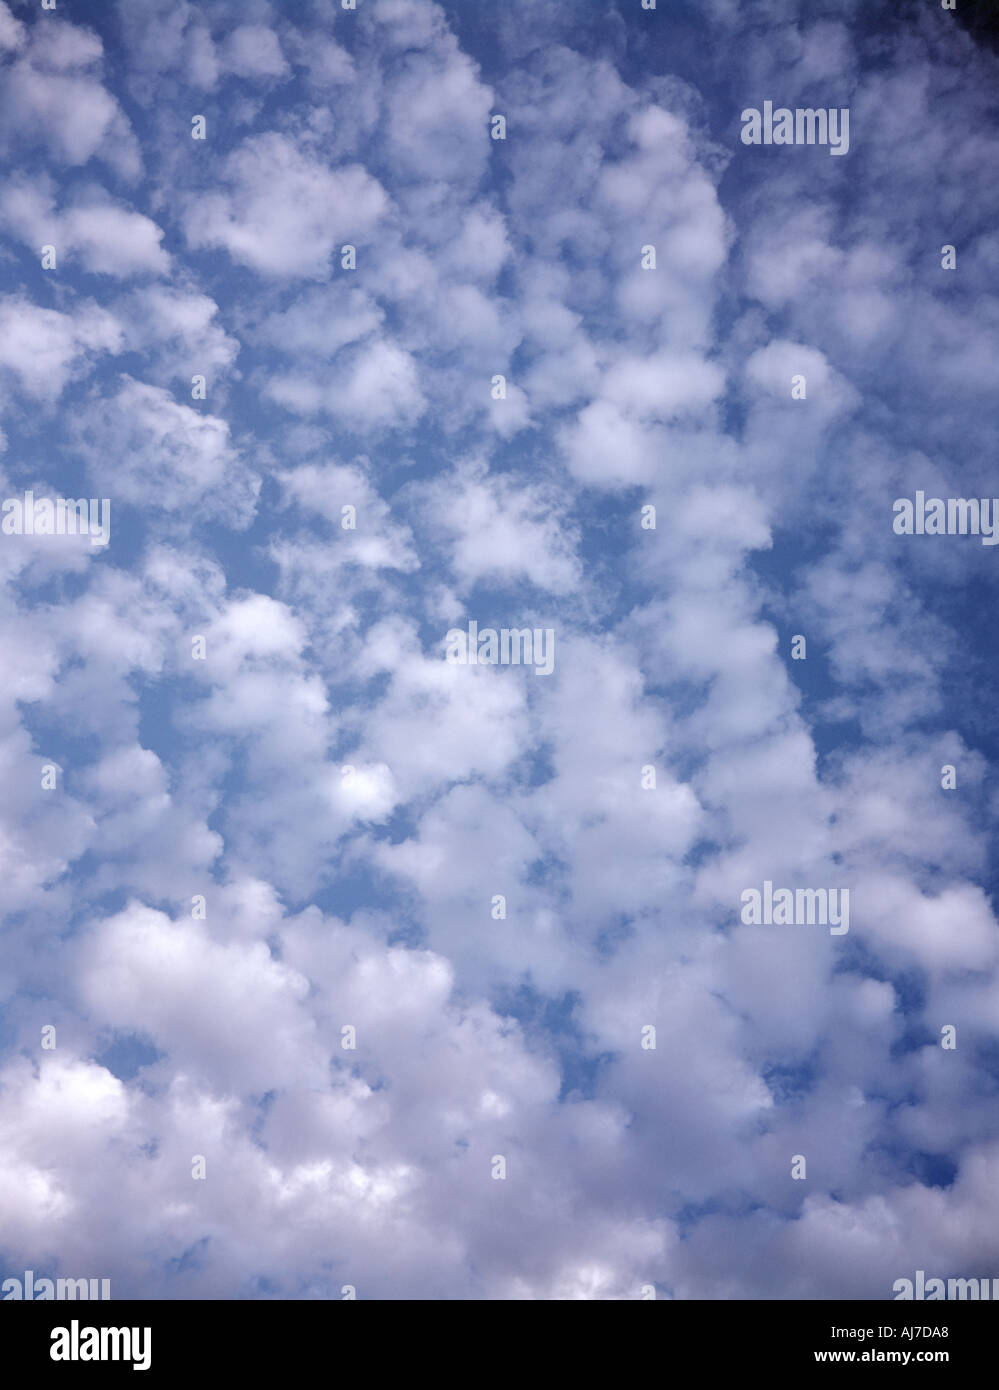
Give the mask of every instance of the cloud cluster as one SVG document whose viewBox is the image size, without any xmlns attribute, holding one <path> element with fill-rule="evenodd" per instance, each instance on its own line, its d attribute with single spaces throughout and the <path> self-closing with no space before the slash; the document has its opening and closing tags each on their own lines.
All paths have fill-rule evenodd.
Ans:
<svg viewBox="0 0 999 1390">
<path fill-rule="evenodd" d="M 425 0 L 338 5 L 123 0 L 81 23 L 0 0 L 1 121 L 15 164 L 0 193 L 0 394 L 4 493 L 111 498 L 111 544 L 98 553 L 78 537 L 0 535 L 0 634 L 13 674 L 0 699 L 5 950 L 0 961 L 0 1262 L 6 1271 L 110 1277 L 115 1297 L 268 1297 L 597 1298 L 882 1298 L 915 1268 L 998 1273 L 994 1064 L 999 961 L 989 834 L 992 657 L 981 649 L 991 554 L 959 537 L 895 537 L 891 501 L 922 486 L 940 496 L 990 496 L 996 420 L 984 407 L 999 338 L 995 189 L 994 56 L 941 16 L 839 0 L 818 20 L 802 1 L 715 0 L 693 19 L 618 5 L 598 21 L 518 0 L 494 15 Z M 740 111 L 764 101 L 852 107 L 850 155 L 740 145 Z M 739 895 L 763 884 L 850 888 L 851 931 L 743 923 Z M 445 661 L 448 629 L 552 629 L 555 672 Z"/>
</svg>

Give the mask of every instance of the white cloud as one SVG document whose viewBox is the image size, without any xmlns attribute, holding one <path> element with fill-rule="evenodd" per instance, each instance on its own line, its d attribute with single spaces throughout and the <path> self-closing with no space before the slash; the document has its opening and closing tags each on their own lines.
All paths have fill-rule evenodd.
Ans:
<svg viewBox="0 0 999 1390">
<path fill-rule="evenodd" d="M 260 480 L 247 471 L 231 441 L 229 425 L 222 419 L 177 402 L 162 388 L 149 386 L 125 375 L 113 396 L 89 402 L 77 418 L 76 447 L 88 461 L 92 479 L 122 501 L 150 512 L 185 512 L 188 525 L 206 517 L 221 517 L 230 525 L 242 528 L 250 522 Z"/>
<path fill-rule="evenodd" d="M 266 387 L 267 395 L 290 410 L 306 416 L 324 414 L 337 418 L 349 428 L 359 432 L 414 424 L 425 411 L 426 402 L 420 388 L 417 365 L 413 356 L 384 338 L 373 340 L 346 353 L 336 370 L 321 375 L 307 372 L 272 376 Z"/>
<path fill-rule="evenodd" d="M 222 62 L 227 70 L 241 77 L 278 77 L 288 75 L 289 69 L 282 54 L 279 40 L 274 31 L 262 25 L 240 25 L 228 35 L 221 51 Z"/>
<path fill-rule="evenodd" d="M 506 476 L 490 476 L 483 464 L 467 464 L 419 491 L 428 525 L 439 537 L 448 539 L 452 564 L 463 590 L 485 578 L 505 582 L 522 576 L 553 593 L 565 594 L 577 588 L 583 575 L 576 553 L 579 532 L 564 514 L 558 494 L 538 484 L 522 484 Z"/>
<path fill-rule="evenodd" d="M 452 33 L 446 9 L 422 0 L 375 0 L 358 8 L 124 0 L 111 27 L 16 22 L 0 0 L 0 47 L 48 165 L 7 180 L 0 211 L 29 254 L 2 253 L 26 284 L 0 302 L 5 492 L 66 486 L 113 498 L 109 551 L 0 536 L 0 632 L 11 673 L 0 699 L 1 850 L 6 906 L 0 992 L 11 1055 L 0 1064 L 0 1223 L 13 1269 L 57 1249 L 65 1273 L 102 1267 L 118 1296 L 334 1297 L 350 1282 L 362 1297 L 634 1298 L 648 1281 L 678 1297 L 888 1297 L 891 1279 L 917 1268 L 987 1270 L 996 1257 L 994 1107 L 981 1078 L 996 1019 L 996 925 L 989 893 L 991 811 L 983 648 L 958 605 L 990 584 L 982 546 L 896 546 L 885 501 L 922 482 L 942 494 L 987 488 L 995 420 L 981 405 L 996 352 L 995 253 L 987 232 L 964 238 L 950 279 L 925 228 L 958 226 L 972 189 L 986 229 L 995 195 L 979 176 L 995 154 L 985 62 L 953 27 L 917 25 L 898 46 L 853 19 L 813 21 L 796 0 L 774 0 L 776 15 L 717 0 L 699 18 L 715 76 L 701 91 L 700 48 L 670 47 L 663 72 L 623 47 L 631 32 L 518 1 Z M 848 161 L 738 145 L 739 92 L 810 93 L 843 73 L 858 135 Z M 742 925 L 740 892 L 764 882 L 851 888 L 851 932 Z M 449 665 L 443 636 L 469 620 L 556 630 L 555 672 Z M 88 159 L 129 180 L 139 165 L 105 70 L 141 110 L 147 183 L 99 188 Z M 93 302 L 85 273 L 158 276 Z M 67 251 L 54 275 L 30 263 L 47 240 Z M 192 145 L 188 118 L 206 110 L 210 140 Z M 809 1154 L 808 1185 L 787 1178 L 794 1152 Z M 934 1160 L 957 1168 L 949 1187 L 926 1180 Z M 495 109 L 510 120 L 506 145 L 488 138 Z M 58 1051 L 38 1052 L 43 1024 L 58 1024 Z M 109 378 L 107 357 L 126 350 L 128 376 Z M 340 270 L 342 243 L 358 245 L 358 271 Z M 191 1155 L 207 1155 L 208 1182 L 191 1181 Z M 788 656 L 797 632 L 808 634 L 807 664 Z M 41 789 L 45 760 L 60 767 L 58 790 Z M 959 1027 L 956 1051 L 938 1046 L 943 1022 Z M 210 377 L 206 402 L 189 395 L 196 371 Z"/>
<path fill-rule="evenodd" d="M 126 115 L 118 102 L 106 89 L 100 78 L 101 40 L 94 33 L 48 15 L 42 25 L 35 25 L 26 44 L 25 31 L 5 6 L 0 14 L 0 49 L 24 52 L 5 73 L 0 90 L 0 126 L 7 134 L 5 145 L 9 152 L 14 138 L 17 150 L 44 145 L 58 162 L 71 166 L 83 165 L 96 156 L 125 178 L 133 180 L 142 172 L 139 146 Z"/>
<path fill-rule="evenodd" d="M 270 133 L 252 137 L 226 158 L 222 191 L 203 193 L 188 200 L 183 224 L 191 247 L 223 247 L 232 258 L 262 274 L 306 278 L 326 278 L 330 272 L 330 258 L 340 245 L 366 242 L 389 206 L 381 185 L 356 163 L 332 169 L 288 137 Z"/>
<path fill-rule="evenodd" d="M 0 367 L 17 378 L 18 388 L 36 399 L 55 401 L 70 380 L 85 373 L 99 355 L 120 353 L 124 345 L 124 334 L 120 323 L 115 317 L 92 301 L 79 301 L 73 314 L 40 307 L 21 297 L 5 296 L 0 301 Z"/>
<path fill-rule="evenodd" d="M 122 278 L 144 273 L 164 273 L 170 268 L 170 258 L 160 245 L 164 232 L 153 220 L 110 199 L 97 185 L 79 191 L 71 204 L 58 212 L 49 179 L 13 180 L 0 196 L 0 221 L 33 251 L 40 252 L 43 245 L 55 247 L 58 268 L 59 259 L 79 262 L 87 271 Z"/>
</svg>

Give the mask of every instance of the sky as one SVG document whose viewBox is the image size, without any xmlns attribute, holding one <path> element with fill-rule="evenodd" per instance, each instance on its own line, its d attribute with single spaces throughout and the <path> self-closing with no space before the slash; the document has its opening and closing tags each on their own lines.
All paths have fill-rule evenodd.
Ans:
<svg viewBox="0 0 999 1390">
<path fill-rule="evenodd" d="M 999 426 L 999 134 L 995 35 L 971 6 L 853 0 L 473 0 L 205 0 L 0 0 L 0 500 L 0 781 L 0 1277 L 108 1277 L 116 1299 L 889 1299 L 901 1277 L 999 1277 L 999 933 L 996 911 L 995 548 L 978 535 L 899 533 L 898 499 L 993 499 Z M 746 144 L 744 114 L 768 104 L 849 113 L 849 146 Z M 32 534 L 14 521 L 27 495 L 108 502 L 109 536 Z M 805 920 L 755 922 L 744 904 L 766 884 L 848 900 L 848 931 Z M 450 660 L 447 635 L 475 625 L 550 642 L 552 664 Z"/>
</svg>

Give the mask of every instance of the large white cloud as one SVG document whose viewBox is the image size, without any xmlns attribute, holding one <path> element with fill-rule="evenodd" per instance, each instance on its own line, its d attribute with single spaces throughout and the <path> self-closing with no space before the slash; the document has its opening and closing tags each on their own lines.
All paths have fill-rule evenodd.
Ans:
<svg viewBox="0 0 999 1390">
<path fill-rule="evenodd" d="M 250 138 L 226 159 L 222 191 L 206 190 L 188 200 L 184 226 L 192 247 L 222 247 L 236 260 L 264 274 L 324 279 L 330 274 L 330 257 L 341 244 L 366 243 L 387 209 L 389 201 L 379 183 L 362 167 L 354 163 L 331 169 L 318 153 L 314 153 L 283 134 L 272 132 Z"/>
</svg>

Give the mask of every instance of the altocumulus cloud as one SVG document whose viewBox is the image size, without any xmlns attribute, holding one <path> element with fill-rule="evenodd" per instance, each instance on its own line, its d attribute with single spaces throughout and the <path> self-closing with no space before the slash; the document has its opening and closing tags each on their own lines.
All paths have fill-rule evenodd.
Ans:
<svg viewBox="0 0 999 1390">
<path fill-rule="evenodd" d="M 0 1261 L 4 1271 L 97 1272 L 119 1297 L 429 1297 L 442 1299 L 882 1297 L 913 1268 L 999 1275 L 999 1136 L 994 1105 L 999 956 L 991 850 L 994 662 L 979 623 L 995 606 L 994 554 L 971 536 L 895 536 L 891 506 L 898 496 L 990 497 L 998 427 L 984 406 L 999 348 L 996 55 L 941 8 L 836 0 L 816 19 L 806 0 L 716 0 L 697 7 L 369 0 L 342 5 L 123 0 L 77 13 L 0 0 L 1 126 L 9 173 L 0 192 L 2 497 L 111 498 L 111 538 L 0 534 L 3 952 L 0 958 Z M 742 143 L 742 113 L 765 106 L 850 110 L 850 150 Z M 445 661 L 446 632 L 478 628 L 553 630 L 555 670 Z M 850 891 L 849 930 L 741 918 L 741 894 L 764 886 Z"/>
</svg>

